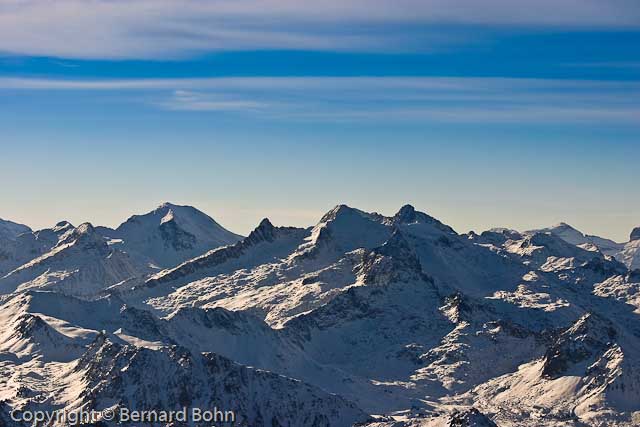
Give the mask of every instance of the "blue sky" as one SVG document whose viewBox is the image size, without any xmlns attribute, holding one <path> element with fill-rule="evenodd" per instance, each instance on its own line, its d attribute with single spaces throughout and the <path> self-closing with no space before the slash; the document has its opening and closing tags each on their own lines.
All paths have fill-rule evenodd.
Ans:
<svg viewBox="0 0 640 427">
<path fill-rule="evenodd" d="M 640 225 L 637 164 L 640 152 L 640 3 L 623 0 L 540 0 L 532 10 L 530 2 L 452 0 L 330 0 L 317 4 L 280 0 L 213 1 L 195 0 L 79 1 L 6 0 L 0 7 L 0 181 L 0 216 L 43 228 L 63 219 L 114 226 L 131 214 L 147 211 L 164 200 L 198 206 L 232 230 L 245 234 L 266 215 L 276 224 L 310 225 L 337 202 L 392 215 L 406 201 L 454 226 L 459 232 L 501 226 L 525 229 L 566 221 L 589 233 L 626 240 L 632 227 Z"/>
</svg>

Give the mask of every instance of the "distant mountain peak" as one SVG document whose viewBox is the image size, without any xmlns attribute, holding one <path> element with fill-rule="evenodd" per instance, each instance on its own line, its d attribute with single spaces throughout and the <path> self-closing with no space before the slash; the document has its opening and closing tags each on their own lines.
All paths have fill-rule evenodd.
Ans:
<svg viewBox="0 0 640 427">
<path fill-rule="evenodd" d="M 199 211 L 196 208 L 188 205 L 179 205 L 174 203 L 168 202 L 164 202 L 159 205 L 151 212 L 149 213 L 165 213 L 172 210 L 189 209 L 191 209 L 195 211 Z"/>
<path fill-rule="evenodd" d="M 358 210 L 350 207 L 345 204 L 339 204 L 329 211 L 321 218 L 320 223 L 326 223 L 335 220 L 340 217 L 358 212 Z"/>
<path fill-rule="evenodd" d="M 179 206 L 170 202 L 162 202 L 158 207 L 158 209 L 163 209 L 175 207 Z"/>
<path fill-rule="evenodd" d="M 614 255 L 622 249 L 623 246 L 611 240 L 597 236 L 586 234 L 572 226 L 564 222 L 560 222 L 554 226 L 537 230 L 530 230 L 525 232 L 524 234 L 544 233 L 555 235 L 569 244 L 584 247 L 587 245 L 593 246 L 606 255 Z"/>
<path fill-rule="evenodd" d="M 409 204 L 403 205 L 394 217 L 399 221 L 405 223 L 411 222 L 415 222 L 417 218 L 416 211 L 414 207 Z"/>
<path fill-rule="evenodd" d="M 273 229 L 275 228 L 268 218 L 263 218 L 259 224 L 257 228 L 257 229 L 264 230 L 269 229 Z"/>
<path fill-rule="evenodd" d="M 630 241 L 640 240 L 640 227 L 637 227 L 633 229 L 630 235 Z"/>
<path fill-rule="evenodd" d="M 247 240 L 255 243 L 264 240 L 268 241 L 272 241 L 275 235 L 276 229 L 273 225 L 268 218 L 264 218 L 254 230 L 250 234 L 247 239 Z"/>
<path fill-rule="evenodd" d="M 105 239 L 97 233 L 93 225 L 87 222 L 80 225 L 77 228 L 71 229 L 62 235 L 56 247 L 60 247 L 63 245 L 74 243 L 76 245 L 82 245 L 83 250 L 90 249 L 95 249 L 101 252 L 108 252 L 108 246 Z"/>
<path fill-rule="evenodd" d="M 115 237 L 122 239 L 128 251 L 142 254 L 152 260 L 153 264 L 165 267 L 172 267 L 186 260 L 203 254 L 212 249 L 235 243 L 242 237 L 227 230 L 206 214 L 191 206 L 183 206 L 165 202 L 152 211 L 145 214 L 132 216 L 115 230 Z"/>
<path fill-rule="evenodd" d="M 555 228 L 570 228 L 576 230 L 575 227 L 574 227 L 569 224 L 565 222 L 560 222 L 553 227 Z"/>
<path fill-rule="evenodd" d="M 392 219 L 393 224 L 412 224 L 416 223 L 431 224 L 441 231 L 448 233 L 455 233 L 455 231 L 449 226 L 441 222 L 435 218 L 423 212 L 417 211 L 411 204 L 407 204 L 402 206 Z"/>
<path fill-rule="evenodd" d="M 94 227 L 91 223 L 87 222 L 86 222 L 77 227 L 76 231 L 80 234 L 88 234 L 96 232 Z"/>
</svg>

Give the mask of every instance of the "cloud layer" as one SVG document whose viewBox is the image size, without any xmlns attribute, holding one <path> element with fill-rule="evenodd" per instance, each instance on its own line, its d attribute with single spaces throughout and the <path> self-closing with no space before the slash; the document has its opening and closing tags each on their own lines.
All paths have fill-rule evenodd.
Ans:
<svg viewBox="0 0 640 427">
<path fill-rule="evenodd" d="M 0 52 L 16 55 L 106 59 L 183 57 L 205 52 L 228 50 L 283 49 L 393 51 L 426 50 L 459 41 L 461 34 L 453 30 L 443 31 L 443 26 L 525 27 L 532 28 L 559 27 L 566 29 L 603 28 L 640 28 L 640 6 L 636 0 L 487 0 L 333 0 L 311 2 L 288 0 L 4 0 L 0 4 Z"/>
<path fill-rule="evenodd" d="M 147 107 L 175 112 L 244 115 L 255 119 L 274 120 L 328 122 L 372 122 L 491 123 L 528 123 L 557 124 L 561 123 L 640 124 L 640 82 L 494 78 L 401 77 L 244 77 L 239 78 L 94 80 L 60 80 L 9 78 L 0 78 L 0 90 L 126 92 L 122 99 L 126 102 L 145 103 Z"/>
</svg>

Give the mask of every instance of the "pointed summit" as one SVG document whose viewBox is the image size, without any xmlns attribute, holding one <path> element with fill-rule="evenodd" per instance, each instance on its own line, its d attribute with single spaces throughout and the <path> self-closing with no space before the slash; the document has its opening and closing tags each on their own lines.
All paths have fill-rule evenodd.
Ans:
<svg viewBox="0 0 640 427">
<path fill-rule="evenodd" d="M 67 230 L 65 229 L 73 228 L 73 225 L 69 222 L 65 220 L 59 222 L 54 226 L 53 230 L 56 231 Z"/>
<path fill-rule="evenodd" d="M 257 230 L 272 230 L 275 228 L 268 218 L 263 218 L 256 229 Z"/>
<path fill-rule="evenodd" d="M 170 209 L 176 207 L 182 207 L 174 204 L 170 202 L 162 202 L 157 208 L 157 210 L 162 209 Z"/>
<path fill-rule="evenodd" d="M 640 240 L 640 227 L 637 227 L 633 229 L 630 235 L 630 241 Z"/>
<path fill-rule="evenodd" d="M 357 210 L 350 207 L 345 204 L 339 204 L 332 209 L 328 212 L 320 219 L 320 223 L 326 223 L 335 220 L 340 217 L 358 212 Z"/>
<path fill-rule="evenodd" d="M 400 210 L 396 213 L 394 217 L 398 222 L 403 223 L 417 222 L 417 216 L 415 208 L 411 204 L 406 204 L 400 208 Z"/>
<path fill-rule="evenodd" d="M 311 232 L 310 240 L 315 247 L 329 246 L 338 251 L 347 252 L 357 248 L 363 247 L 371 249 L 384 243 L 391 236 L 391 231 L 385 223 L 385 218 L 379 214 L 366 212 L 340 204 L 325 214 Z"/>
<path fill-rule="evenodd" d="M 95 232 L 95 229 L 91 223 L 87 222 L 86 222 L 77 227 L 76 231 L 80 234 L 90 234 Z"/>
<path fill-rule="evenodd" d="M 93 225 L 87 222 L 80 225 L 76 229 L 71 229 L 63 234 L 53 250 L 63 249 L 64 245 L 72 245 L 80 250 L 85 252 L 90 251 L 93 253 L 105 255 L 109 253 L 108 245 L 105 239 L 97 233 Z"/>
<path fill-rule="evenodd" d="M 249 235 L 244 241 L 250 244 L 255 244 L 261 241 L 267 241 L 271 242 L 275 239 L 276 229 L 273 225 L 268 218 L 264 218 L 259 224 Z"/>
<path fill-rule="evenodd" d="M 416 224 L 414 223 L 431 224 L 441 231 L 448 233 L 455 233 L 455 231 L 450 227 L 425 213 L 418 211 L 410 204 L 406 204 L 396 213 L 392 219 L 393 224 L 399 225 L 402 224 Z"/>
</svg>

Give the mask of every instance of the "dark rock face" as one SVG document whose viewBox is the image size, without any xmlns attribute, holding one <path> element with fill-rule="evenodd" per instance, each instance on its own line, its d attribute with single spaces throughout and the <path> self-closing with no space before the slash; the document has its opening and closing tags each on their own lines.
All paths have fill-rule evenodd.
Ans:
<svg viewBox="0 0 640 427">
<path fill-rule="evenodd" d="M 197 240 L 196 236 L 181 229 L 173 219 L 164 223 L 159 226 L 160 234 L 165 245 L 173 247 L 177 251 L 193 249 L 195 247 Z"/>
<path fill-rule="evenodd" d="M 564 331 L 550 348 L 546 351 L 544 366 L 542 373 L 544 377 L 554 379 L 564 375 L 575 365 L 593 358 L 607 350 L 613 343 L 617 337 L 617 332 L 613 325 L 608 320 L 593 314 L 586 314 L 576 321 L 571 327 Z"/>
<path fill-rule="evenodd" d="M 487 417 L 476 409 L 474 408 L 463 412 L 456 412 L 452 415 L 448 425 L 448 427 L 497 427 L 497 425 Z"/>
<path fill-rule="evenodd" d="M 257 244 L 258 243 L 264 241 L 272 242 L 276 236 L 276 229 L 273 225 L 268 218 L 264 218 L 260 223 L 257 228 L 253 230 L 247 238 L 247 243 Z"/>
<path fill-rule="evenodd" d="M 625 266 L 614 258 L 609 259 L 594 257 L 592 260 L 588 261 L 582 265 L 582 267 L 595 273 L 600 275 L 604 278 L 612 276 L 618 274 L 624 274 L 627 270 Z"/>
<path fill-rule="evenodd" d="M 630 240 L 632 241 L 636 240 L 640 240 L 640 227 L 636 227 L 631 233 L 630 236 Z"/>
<path fill-rule="evenodd" d="M 416 254 L 400 231 L 396 230 L 389 240 L 383 246 L 376 248 L 365 256 L 361 268 L 365 275 L 365 282 L 369 283 L 380 282 L 405 281 L 411 278 L 417 278 L 432 282 L 423 272 L 419 261 Z"/>
<path fill-rule="evenodd" d="M 11 418 L 11 408 L 7 405 L 5 401 L 0 401 L 0 425 L 6 427 L 16 427 L 19 425 L 18 424 L 12 421 Z"/>
<path fill-rule="evenodd" d="M 234 425 L 260 426 L 265 425 L 312 427 L 329 427 L 337 425 L 349 425 L 364 421 L 369 417 L 352 403 L 307 384 L 269 372 L 244 367 L 213 353 L 193 354 L 183 347 L 173 346 L 157 351 L 114 343 L 99 335 L 75 368 L 89 385 L 80 398 L 89 408 L 99 408 L 116 403 L 119 407 L 136 408 L 144 410 L 189 407 L 205 404 L 207 408 L 220 407 L 234 412 Z M 256 399 L 257 395 L 267 396 L 265 399 Z"/>
</svg>

